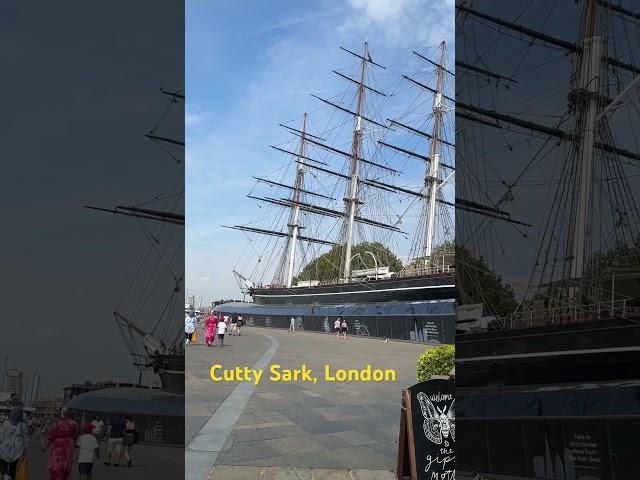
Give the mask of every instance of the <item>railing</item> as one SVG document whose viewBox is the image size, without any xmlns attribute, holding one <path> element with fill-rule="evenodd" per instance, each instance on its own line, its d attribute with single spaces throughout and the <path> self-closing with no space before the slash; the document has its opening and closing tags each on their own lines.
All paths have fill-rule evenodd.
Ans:
<svg viewBox="0 0 640 480">
<path fill-rule="evenodd" d="M 637 314 L 636 309 L 627 307 L 627 299 L 623 299 L 606 302 L 602 302 L 590 304 L 581 304 L 565 305 L 551 308 L 541 309 L 532 308 L 518 311 L 497 319 L 492 324 L 498 329 L 513 329 L 549 325 L 557 325 L 577 323 L 593 320 L 605 317 L 625 317 L 629 314 Z"/>
<path fill-rule="evenodd" d="M 442 274 L 451 274 L 455 273 L 455 264 L 449 263 L 452 259 L 453 255 L 447 255 L 442 257 L 442 261 L 434 261 L 437 259 L 430 260 L 420 265 L 412 265 L 404 269 L 396 275 L 402 277 L 427 275 Z M 421 264 L 424 260 L 420 260 Z"/>
</svg>

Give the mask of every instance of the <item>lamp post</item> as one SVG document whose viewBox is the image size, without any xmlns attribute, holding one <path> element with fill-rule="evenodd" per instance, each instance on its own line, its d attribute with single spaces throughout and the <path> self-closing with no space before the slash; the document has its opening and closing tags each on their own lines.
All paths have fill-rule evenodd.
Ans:
<svg viewBox="0 0 640 480">
<path fill-rule="evenodd" d="M 8 363 L 8 360 L 12 357 L 8 356 L 4 356 L 4 364 L 2 380 L 2 389 L 4 392 L 6 385 L 6 375 Z"/>
</svg>

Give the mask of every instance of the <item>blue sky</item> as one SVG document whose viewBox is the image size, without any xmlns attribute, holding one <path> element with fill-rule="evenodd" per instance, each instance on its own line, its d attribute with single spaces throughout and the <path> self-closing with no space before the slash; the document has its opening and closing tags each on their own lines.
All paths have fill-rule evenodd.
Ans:
<svg viewBox="0 0 640 480">
<path fill-rule="evenodd" d="M 327 97 L 345 89 L 344 83 L 330 70 L 354 65 L 354 59 L 340 50 L 340 45 L 360 52 L 364 40 L 368 39 L 373 59 L 388 67 L 378 81 L 382 85 L 395 81 L 411 61 L 411 49 L 434 54 L 439 43 L 444 39 L 449 47 L 449 57 L 454 58 L 454 0 L 330 0 L 309 2 L 283 1 L 223 1 L 188 0 L 186 6 L 186 136 L 187 140 L 186 163 L 186 288 L 208 302 L 217 298 L 241 298 L 231 271 L 239 258 L 244 237 L 238 232 L 221 228 L 223 224 L 245 223 L 257 217 L 256 204 L 245 197 L 254 184 L 253 175 L 258 176 L 282 164 L 283 157 L 267 146 L 288 138 L 277 123 L 287 123 L 319 106 L 309 93 Z"/>
</svg>

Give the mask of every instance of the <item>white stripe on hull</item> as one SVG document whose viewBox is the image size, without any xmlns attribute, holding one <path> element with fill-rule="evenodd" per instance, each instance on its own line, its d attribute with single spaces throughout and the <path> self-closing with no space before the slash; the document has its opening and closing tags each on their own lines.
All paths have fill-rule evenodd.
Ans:
<svg viewBox="0 0 640 480">
<path fill-rule="evenodd" d="M 356 291 L 334 292 L 323 293 L 295 294 L 287 294 L 263 295 L 257 294 L 253 297 L 264 297 L 268 298 L 285 297 L 293 297 L 316 296 L 339 295 L 345 295 L 369 293 L 393 291 L 399 291 L 416 290 L 425 289 L 444 288 L 455 287 L 455 284 L 449 285 L 441 285 L 427 286 L 409 287 L 397 288 L 364 290 Z"/>
</svg>

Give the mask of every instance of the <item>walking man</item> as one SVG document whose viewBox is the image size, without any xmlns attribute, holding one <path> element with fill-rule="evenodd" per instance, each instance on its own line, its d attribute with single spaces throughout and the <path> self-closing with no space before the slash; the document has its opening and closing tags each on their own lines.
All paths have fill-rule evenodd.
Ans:
<svg viewBox="0 0 640 480">
<path fill-rule="evenodd" d="M 295 321 L 294 317 L 291 317 L 289 330 L 287 330 L 291 333 L 294 333 L 295 331 Z"/>
<path fill-rule="evenodd" d="M 243 316 L 239 315 L 237 317 L 237 333 L 240 337 L 241 333 L 241 327 L 243 326 L 243 322 L 242 317 Z"/>
<path fill-rule="evenodd" d="M 114 466 L 118 468 L 122 451 L 125 426 L 125 422 L 121 414 L 118 413 L 111 423 L 107 437 L 108 439 L 108 449 L 107 460 L 104 465 L 110 466 L 112 459 L 115 461 Z"/>
<path fill-rule="evenodd" d="M 339 339 L 341 328 L 341 322 L 339 316 L 334 323 L 334 327 L 336 338 L 337 339 Z"/>
</svg>

